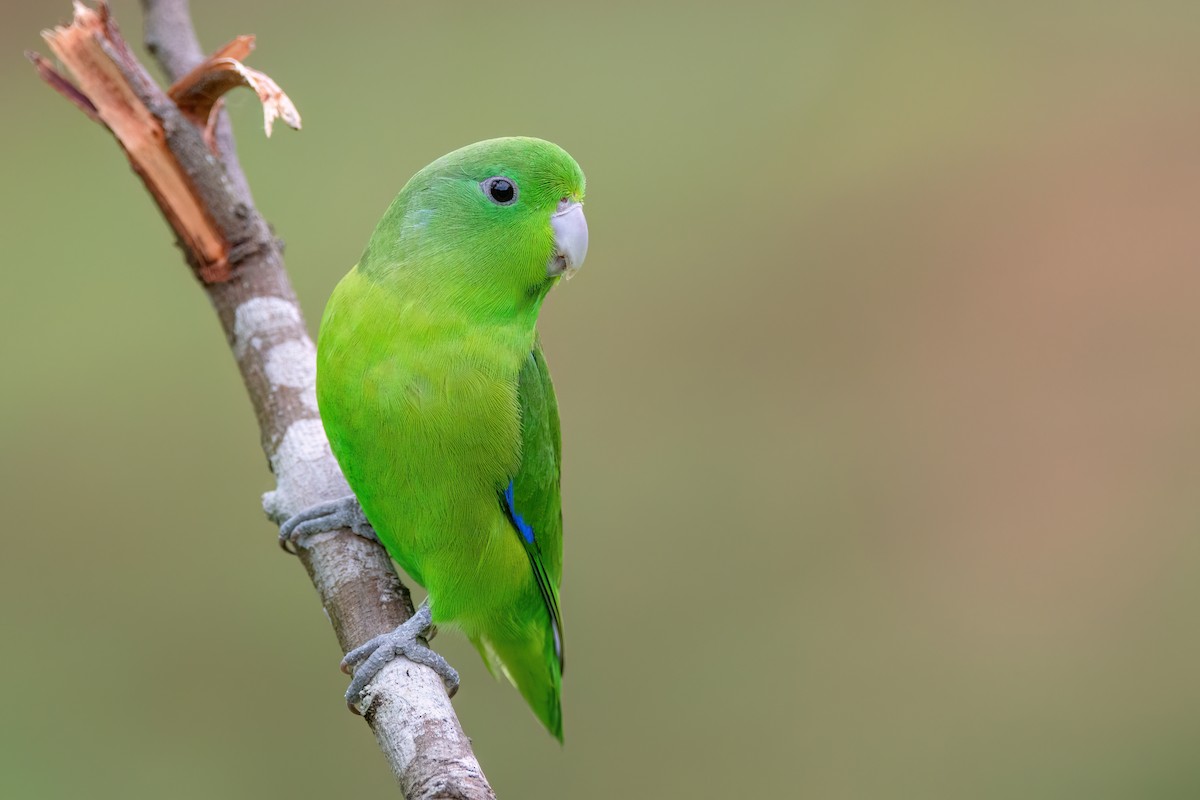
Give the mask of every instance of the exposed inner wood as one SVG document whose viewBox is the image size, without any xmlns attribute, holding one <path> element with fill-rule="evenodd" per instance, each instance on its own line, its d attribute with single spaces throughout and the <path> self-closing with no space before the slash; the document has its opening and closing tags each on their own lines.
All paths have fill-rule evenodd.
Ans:
<svg viewBox="0 0 1200 800">
<path fill-rule="evenodd" d="M 203 205 L 186 173 L 167 146 L 163 126 L 141 99 L 121 67 L 114 59 L 110 27 L 101 13 L 77 3 L 73 23 L 46 31 L 43 35 L 50 48 L 77 80 L 79 93 L 95 108 L 95 114 L 112 132 L 125 152 L 133 168 L 154 197 L 172 227 L 195 259 L 201 279 L 207 282 L 227 281 L 230 271 L 228 259 L 230 247 Z"/>
</svg>

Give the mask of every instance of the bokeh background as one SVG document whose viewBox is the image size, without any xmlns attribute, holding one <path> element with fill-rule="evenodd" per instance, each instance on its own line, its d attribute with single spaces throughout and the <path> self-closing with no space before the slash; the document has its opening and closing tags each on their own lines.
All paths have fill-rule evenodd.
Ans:
<svg viewBox="0 0 1200 800">
<path fill-rule="evenodd" d="M 411 173 L 448 149 L 497 134 L 537 134 L 566 146 L 587 170 L 592 248 L 583 273 L 550 297 L 541 324 L 565 419 L 567 556 L 563 604 L 572 656 L 566 682 L 566 747 L 552 742 L 508 685 L 494 683 L 463 639 L 443 635 L 437 644 L 465 675 L 455 706 L 500 797 L 1200 798 L 1200 139 L 1200 5 L 1193 3 L 397 3 L 210 0 L 194 9 L 207 48 L 246 32 L 260 35 L 251 63 L 275 76 L 301 108 L 306 129 L 263 138 L 253 97 L 231 97 L 243 161 L 261 208 L 288 243 L 287 260 L 312 326 L 332 286 L 355 260 L 382 210 Z M 271 485 L 249 406 L 213 316 L 152 204 L 107 135 L 39 83 L 20 52 L 43 47 L 36 32 L 70 16 L 66 1 L 6 3 L 0 34 L 0 304 L 0 642 L 0 796 L 15 798 L 386 797 L 395 789 L 367 728 L 344 709 L 336 643 L 302 569 L 279 551 L 258 499 Z M 130 41 L 141 41 L 138 5 L 118 0 L 114 10 Z"/>
</svg>

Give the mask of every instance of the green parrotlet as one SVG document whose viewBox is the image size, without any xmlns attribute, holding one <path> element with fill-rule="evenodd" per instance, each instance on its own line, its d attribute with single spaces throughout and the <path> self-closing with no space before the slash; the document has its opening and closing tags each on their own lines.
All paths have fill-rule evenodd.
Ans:
<svg viewBox="0 0 1200 800">
<path fill-rule="evenodd" d="M 414 619 L 346 655 L 345 664 L 355 668 L 347 699 L 354 704 L 375 674 L 398 653 L 437 669 L 453 693 L 459 679 L 451 667 L 420 640 L 432 624 L 458 629 L 476 646 L 491 670 L 508 676 L 549 731 L 562 740 L 561 686 L 564 648 L 559 592 L 562 571 L 561 448 L 557 402 L 535 325 L 548 290 L 582 266 L 589 237 L 582 207 L 586 179 L 576 161 L 557 145 L 535 138 L 513 137 L 484 141 L 456 150 L 425 167 L 404 186 L 377 226 L 358 264 L 340 281 L 325 310 L 319 333 L 317 393 L 321 415 L 334 454 L 356 496 L 305 510 L 282 526 L 285 540 L 347 525 L 380 541 L 392 558 L 429 593 Z"/>
</svg>

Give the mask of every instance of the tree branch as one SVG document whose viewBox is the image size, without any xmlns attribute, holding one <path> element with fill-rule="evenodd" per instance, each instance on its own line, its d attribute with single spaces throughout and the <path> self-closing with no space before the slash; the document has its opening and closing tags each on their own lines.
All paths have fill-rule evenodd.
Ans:
<svg viewBox="0 0 1200 800">
<path fill-rule="evenodd" d="M 39 56 L 29 54 L 44 79 L 89 116 L 110 129 L 162 211 L 216 312 L 256 412 L 263 447 L 277 480 L 277 488 L 262 498 L 267 515 L 277 523 L 310 505 L 344 496 L 350 492 L 328 446 L 315 401 L 315 350 L 284 267 L 279 245 L 256 208 L 237 158 L 229 118 L 212 99 L 196 105 L 197 85 L 224 91 L 239 83 L 252 86 L 267 103 L 279 87 L 226 55 L 242 56 L 250 49 L 239 39 L 223 52 L 217 68 L 238 73 L 242 81 L 193 74 L 169 96 L 149 77 L 121 36 L 104 2 L 94 11 L 76 2 L 74 22 L 43 34 L 50 47 L 75 76 L 76 87 Z M 437 675 L 427 668 L 399 658 L 381 672 L 366 694 L 362 710 L 407 798 L 494 798 Z M 313 536 L 298 550 L 344 652 L 402 623 L 414 613 L 408 590 L 401 584 L 384 549 L 345 530 Z M 185 0 L 144 0 L 146 43 L 172 81 L 178 81 L 204 62 Z M 186 115 L 171 97 L 188 97 Z"/>
</svg>

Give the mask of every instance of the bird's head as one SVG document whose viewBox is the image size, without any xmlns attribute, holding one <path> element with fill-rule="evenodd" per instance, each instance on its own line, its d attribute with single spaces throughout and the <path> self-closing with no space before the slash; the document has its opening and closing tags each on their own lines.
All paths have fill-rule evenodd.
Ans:
<svg viewBox="0 0 1200 800">
<path fill-rule="evenodd" d="M 539 303 L 559 277 L 570 277 L 582 264 L 587 253 L 588 231 L 582 207 L 586 179 L 575 160 L 557 145 L 536 138 L 510 137 L 479 142 L 449 153 L 418 172 L 403 188 L 379 224 L 359 264 L 364 273 L 380 281 L 399 273 L 410 279 L 417 276 L 450 291 L 453 296 L 502 314 Z"/>
</svg>

